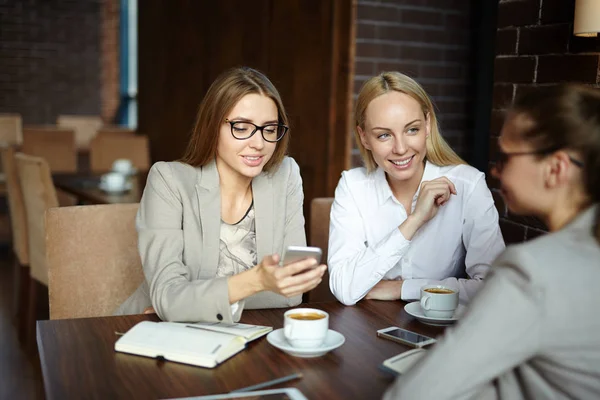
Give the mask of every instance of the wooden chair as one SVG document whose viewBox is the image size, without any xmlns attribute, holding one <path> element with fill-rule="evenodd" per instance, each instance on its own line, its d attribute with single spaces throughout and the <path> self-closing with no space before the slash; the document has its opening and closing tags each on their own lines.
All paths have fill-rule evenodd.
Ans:
<svg viewBox="0 0 600 400">
<path fill-rule="evenodd" d="M 101 136 L 112 135 L 121 136 L 119 135 L 131 136 L 136 134 L 136 131 L 131 129 L 125 128 L 118 126 L 105 126 L 98 130 L 97 136 Z"/>
<path fill-rule="evenodd" d="M 329 234 L 330 212 L 334 198 L 314 198 L 311 203 L 310 230 L 310 235 L 309 242 L 310 246 L 320 247 L 323 252 L 322 262 L 327 263 L 328 242 Z M 329 285 L 329 274 L 327 270 L 324 275 L 321 283 L 307 294 L 308 298 L 303 301 L 317 302 L 330 301 L 336 301 L 335 297 L 331 292 Z"/>
<path fill-rule="evenodd" d="M 96 136 L 98 130 L 104 125 L 100 116 L 86 115 L 58 115 L 57 122 L 58 127 L 75 130 L 75 142 L 77 150 L 89 150 L 90 141 Z"/>
<path fill-rule="evenodd" d="M 27 127 L 23 128 L 23 144 L 21 152 L 28 155 L 44 158 L 47 162 L 52 173 L 73 173 L 77 172 L 77 151 L 75 143 L 75 132 L 71 129 L 62 129 L 49 125 L 50 126 Z M 57 194 L 60 206 L 71 206 L 77 204 L 77 198 L 59 190 L 58 189 Z"/>
<path fill-rule="evenodd" d="M 15 282 L 14 286 L 15 301 L 14 299 L 16 320 L 18 327 L 19 339 L 25 339 L 26 323 L 27 304 L 29 284 L 29 263 L 27 223 L 23 196 L 15 159 L 15 150 L 11 145 L 0 146 L 0 154 L 6 178 L 7 193 L 12 234 L 12 244 L 15 262 L 14 268 Z"/>
<path fill-rule="evenodd" d="M 135 227 L 135 217 L 139 204 L 98 205 L 54 208 L 47 210 L 46 220 L 47 228 L 46 245 L 49 279 L 50 319 L 108 316 L 137 289 L 144 279 L 141 263 L 137 247 L 137 235 Z"/>
<path fill-rule="evenodd" d="M 73 173 L 77 171 L 77 152 L 75 142 L 75 131 L 72 129 L 62 129 L 51 126 L 38 127 L 25 127 L 23 130 L 23 144 L 21 151 L 28 155 L 44 158 L 48 163 L 50 170 L 54 173 Z"/>
<path fill-rule="evenodd" d="M 9 145 L 19 147 L 22 143 L 22 120 L 20 114 L 0 114 L 0 146 Z M 6 176 L 1 163 L 0 165 L 0 193 L 5 193 L 7 189 Z"/>
<path fill-rule="evenodd" d="M 114 135 L 99 135 L 93 139 L 90 148 L 90 169 L 94 172 L 99 173 L 111 170 L 113 162 L 118 159 L 130 159 L 134 167 L 141 171 L 147 171 L 150 167 L 149 146 L 148 137 L 144 135 L 134 135 L 126 134 Z"/>
<path fill-rule="evenodd" d="M 22 133 L 22 117 L 18 114 L 0 114 L 0 143 L 3 143 L 16 146 L 20 146 L 23 140 Z"/>
<path fill-rule="evenodd" d="M 18 173 L 23 195 L 27 225 L 28 241 L 28 250 L 30 270 L 30 281 L 27 320 L 28 327 L 26 337 L 29 348 L 35 345 L 35 322 L 39 314 L 37 309 L 41 309 L 41 318 L 46 319 L 48 311 L 47 300 L 40 304 L 38 299 L 44 297 L 48 283 L 48 270 L 46 261 L 45 240 L 46 233 L 45 222 L 45 213 L 47 209 L 58 206 L 58 198 L 52 180 L 49 166 L 45 159 L 18 153 L 15 156 Z"/>
</svg>

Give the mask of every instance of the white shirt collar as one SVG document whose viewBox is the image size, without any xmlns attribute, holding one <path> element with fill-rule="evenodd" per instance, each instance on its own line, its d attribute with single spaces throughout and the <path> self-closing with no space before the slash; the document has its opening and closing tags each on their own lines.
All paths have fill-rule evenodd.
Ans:
<svg viewBox="0 0 600 400">
<path fill-rule="evenodd" d="M 379 166 L 376 171 L 373 172 L 375 187 L 377 192 L 378 204 L 381 205 L 389 199 L 394 197 L 388 182 L 387 181 L 385 171 Z M 413 198 L 413 202 L 418 197 L 420 190 L 421 183 L 424 181 L 428 181 L 439 177 L 439 171 L 440 167 L 426 160 L 424 172 L 420 182 L 419 187 Z"/>
</svg>

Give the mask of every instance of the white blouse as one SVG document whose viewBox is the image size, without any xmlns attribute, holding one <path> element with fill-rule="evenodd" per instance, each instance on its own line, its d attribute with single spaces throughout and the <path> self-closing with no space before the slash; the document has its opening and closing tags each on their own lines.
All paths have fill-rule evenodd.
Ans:
<svg viewBox="0 0 600 400">
<path fill-rule="evenodd" d="M 364 167 L 343 172 L 336 190 L 331 212 L 328 258 L 331 291 L 343 304 L 352 305 L 360 300 L 381 280 L 403 280 L 401 300 L 419 299 L 421 286 L 429 284 L 442 284 L 459 290 L 461 301 L 466 302 L 472 298 L 480 286 L 493 260 L 504 250 L 505 246 L 498 222 L 498 215 L 491 193 L 486 184 L 484 174 L 471 166 L 459 165 L 441 167 L 426 161 L 422 182 L 445 176 L 454 183 L 457 193 L 438 212 L 436 216 L 421 227 L 410 241 L 406 240 L 398 228 L 407 219 L 407 213 L 403 205 L 394 197 L 385 177 L 385 172 L 380 168 L 369 175 Z M 415 207 L 419 192 L 412 199 L 412 212 Z"/>
</svg>

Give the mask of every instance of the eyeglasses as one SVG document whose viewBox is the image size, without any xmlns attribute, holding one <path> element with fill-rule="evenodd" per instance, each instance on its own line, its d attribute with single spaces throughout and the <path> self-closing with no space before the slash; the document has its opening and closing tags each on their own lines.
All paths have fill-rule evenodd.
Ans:
<svg viewBox="0 0 600 400">
<path fill-rule="evenodd" d="M 498 172 L 501 172 L 508 161 L 509 161 L 510 157 L 516 156 L 531 155 L 548 155 L 557 151 L 561 149 L 560 147 L 553 147 L 548 149 L 540 150 L 517 152 L 505 152 L 498 148 L 498 157 L 496 162 L 495 167 Z M 583 169 L 584 163 L 576 159 L 569 155 L 569 160 L 575 165 Z"/>
<path fill-rule="evenodd" d="M 242 121 L 231 121 L 226 118 L 225 122 L 231 124 L 231 132 L 234 138 L 241 140 L 250 139 L 259 129 L 264 140 L 271 143 L 277 142 L 283 138 L 289 128 L 288 126 L 281 124 L 268 124 L 261 127 L 250 122 Z"/>
</svg>

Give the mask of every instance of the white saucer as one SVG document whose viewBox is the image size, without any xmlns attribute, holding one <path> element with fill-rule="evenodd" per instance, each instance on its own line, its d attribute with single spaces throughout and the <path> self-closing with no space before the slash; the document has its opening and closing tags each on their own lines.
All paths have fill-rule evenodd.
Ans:
<svg viewBox="0 0 600 400">
<path fill-rule="evenodd" d="M 127 192 L 131 190 L 132 188 L 132 183 L 130 182 L 126 182 L 122 187 L 116 188 L 106 186 L 103 182 L 100 182 L 98 186 L 102 191 L 113 194 L 119 194 Z"/>
<path fill-rule="evenodd" d="M 452 317 L 446 318 L 429 317 L 424 315 L 423 311 L 420 304 L 420 301 L 415 301 L 406 305 L 404 309 L 408 314 L 416 318 L 420 321 L 426 324 L 438 326 L 444 326 L 449 325 L 457 321 L 462 315 L 466 309 L 465 305 L 459 304 Z"/>
<path fill-rule="evenodd" d="M 323 355 L 330 351 L 340 347 L 345 341 L 345 337 L 336 331 L 329 329 L 324 343 L 320 347 L 310 348 L 296 348 L 291 346 L 284 337 L 283 329 L 278 329 L 271 332 L 267 335 L 267 341 L 275 347 L 295 357 L 308 358 L 318 357 Z"/>
</svg>

